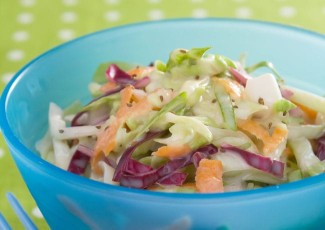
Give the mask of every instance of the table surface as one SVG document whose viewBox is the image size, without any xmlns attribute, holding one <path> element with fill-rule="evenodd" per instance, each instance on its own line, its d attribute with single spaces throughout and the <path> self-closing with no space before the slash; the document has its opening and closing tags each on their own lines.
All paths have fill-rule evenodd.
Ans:
<svg viewBox="0 0 325 230">
<path fill-rule="evenodd" d="M 325 0 L 271 0 L 166 0 L 56 0 L 0 0 L 0 93 L 4 89 L 5 85 L 20 68 L 40 54 L 51 48 L 67 41 L 86 34 L 103 29 L 138 22 L 176 18 L 191 18 L 220 17 L 250 19 L 274 22 L 300 27 L 321 33 L 325 33 Z M 48 229 L 47 224 L 38 209 L 20 175 L 14 163 L 3 138 L 0 132 L 0 211 L 9 221 L 13 229 L 23 229 L 6 199 L 5 193 L 9 191 L 14 193 L 40 229 Z"/>
</svg>

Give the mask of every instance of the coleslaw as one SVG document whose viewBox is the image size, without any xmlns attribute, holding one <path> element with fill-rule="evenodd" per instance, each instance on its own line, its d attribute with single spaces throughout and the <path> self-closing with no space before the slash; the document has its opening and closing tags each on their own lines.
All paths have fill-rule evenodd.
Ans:
<svg viewBox="0 0 325 230">
<path fill-rule="evenodd" d="M 235 61 L 219 54 L 207 54 L 208 48 L 176 49 L 170 53 L 169 60 L 165 63 L 158 60 L 147 66 L 137 66 L 121 62 L 100 64 L 88 88 L 93 97 L 85 106 L 78 101 L 67 108 L 60 108 L 55 102 L 50 103 L 48 116 L 49 128 L 43 138 L 36 144 L 36 148 L 44 159 L 67 171 L 101 182 L 132 188 L 171 192 L 212 193 L 252 189 L 291 182 L 323 173 L 325 169 L 325 98 L 287 85 L 271 63 L 264 61 L 248 67 L 241 61 Z M 267 67 L 269 72 L 258 76 L 253 76 L 253 72 L 260 67 Z"/>
</svg>

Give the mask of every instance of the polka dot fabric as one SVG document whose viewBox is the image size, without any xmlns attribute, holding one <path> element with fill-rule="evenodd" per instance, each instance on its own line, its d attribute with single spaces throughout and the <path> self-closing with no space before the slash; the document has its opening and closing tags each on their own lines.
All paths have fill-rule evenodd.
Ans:
<svg viewBox="0 0 325 230">
<path fill-rule="evenodd" d="M 29 61 L 45 51 L 57 45 L 85 34 L 103 29 L 126 24 L 145 21 L 187 17 L 199 18 L 212 17 L 225 17 L 245 19 L 253 19 L 276 22 L 305 28 L 325 34 L 325 0 L 306 1 L 302 0 L 278 0 L 270 1 L 248 0 L 139 0 L 98 0 L 94 1 L 84 0 L 57 0 L 53 1 L 35 0 L 0 0 L 0 93 L 18 69 Z M 22 225 L 17 220 L 4 196 L 7 191 L 12 191 L 21 201 L 28 213 L 41 229 L 48 229 L 47 225 L 35 203 L 32 199 L 16 168 L 0 133 L 0 210 L 10 222 L 14 229 L 22 229 Z"/>
</svg>

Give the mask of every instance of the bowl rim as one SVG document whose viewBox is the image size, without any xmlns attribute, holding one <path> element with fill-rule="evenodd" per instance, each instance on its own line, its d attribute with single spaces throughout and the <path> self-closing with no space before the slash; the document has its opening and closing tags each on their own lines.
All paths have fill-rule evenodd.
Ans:
<svg viewBox="0 0 325 230">
<path fill-rule="evenodd" d="M 59 50 L 63 49 L 71 44 L 107 33 L 113 33 L 114 31 L 125 30 L 129 28 L 173 23 L 189 23 L 193 22 L 208 23 L 231 23 L 255 26 L 266 26 L 271 29 L 283 29 L 301 34 L 319 38 L 325 41 L 325 35 L 299 27 L 272 22 L 250 19 L 222 18 L 206 18 L 202 19 L 186 18 L 179 18 L 175 19 L 167 19 L 155 21 L 138 22 L 104 29 L 84 35 L 72 40 L 53 47 L 30 61 L 25 65 L 16 73 L 5 87 L 0 98 L 0 126 L 7 145 L 12 147 L 8 150 L 14 149 L 18 152 L 17 157 L 37 168 L 49 176 L 55 175 L 60 177 L 64 177 L 66 181 L 72 181 L 76 185 L 80 185 L 84 187 L 95 188 L 96 190 L 118 192 L 132 194 L 141 197 L 173 198 L 191 200 L 202 200 L 219 199 L 239 197 L 260 196 L 265 197 L 265 195 L 277 195 L 291 191 L 300 191 L 303 189 L 307 189 L 311 186 L 319 185 L 325 182 L 325 173 L 307 178 L 298 181 L 271 186 L 259 189 L 207 194 L 193 193 L 170 193 L 130 188 L 103 183 L 80 176 L 61 169 L 41 158 L 19 141 L 10 128 L 6 112 L 8 98 L 18 82 L 24 77 L 24 72 L 32 66 L 39 60 L 45 58 Z M 12 156 L 16 154 L 11 152 Z"/>
</svg>

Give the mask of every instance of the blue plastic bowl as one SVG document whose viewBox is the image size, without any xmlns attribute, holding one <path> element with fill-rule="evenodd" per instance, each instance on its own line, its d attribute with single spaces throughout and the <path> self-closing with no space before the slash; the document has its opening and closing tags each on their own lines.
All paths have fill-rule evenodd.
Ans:
<svg viewBox="0 0 325 230">
<path fill-rule="evenodd" d="M 249 191 L 233 192 L 221 194 L 171 194 L 138 190 L 109 185 L 89 180 L 62 170 L 41 159 L 35 151 L 34 144 L 45 133 L 49 103 L 53 101 L 64 107 L 77 99 L 85 100 L 90 97 L 87 86 L 98 64 L 103 62 L 116 60 L 137 63 L 147 64 L 156 59 L 166 60 L 171 50 L 181 47 L 186 48 L 210 46 L 214 48 L 209 52 L 220 53 L 235 59 L 243 53 L 247 54 L 249 63 L 265 60 L 271 61 L 286 78 L 288 83 L 320 94 L 324 93 L 325 80 L 324 76 L 325 42 L 324 36 L 296 28 L 261 22 L 224 19 L 210 19 L 206 20 L 176 20 L 130 25 L 102 31 L 83 37 L 53 49 L 34 60 L 17 73 L 5 89 L 1 98 L 1 124 L 2 130 L 15 161 L 31 193 L 52 229 L 166 229 L 170 228 L 195 229 L 301 229 L 322 228 L 325 224 L 325 174 L 292 183 Z"/>
</svg>

